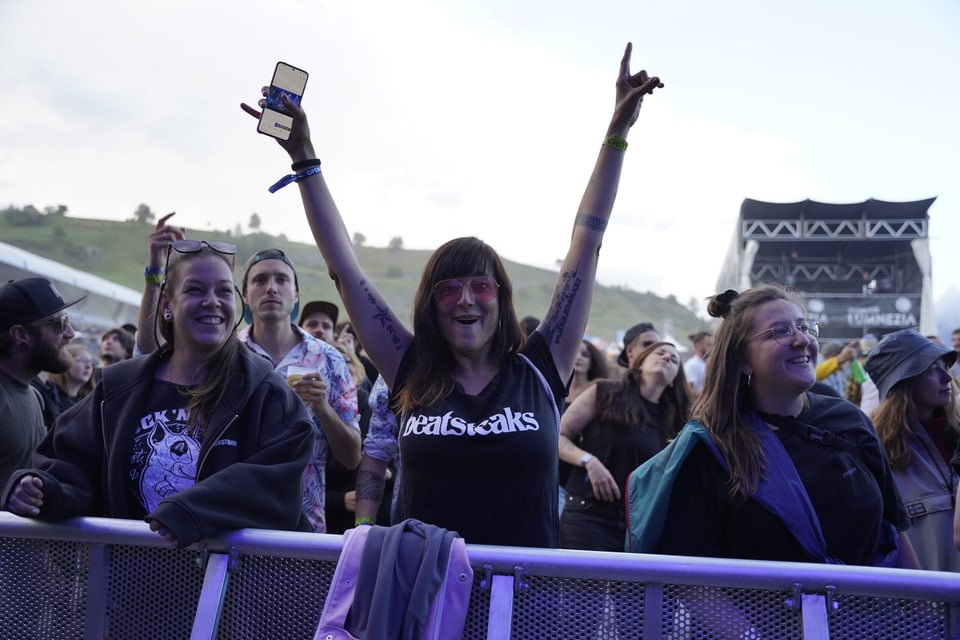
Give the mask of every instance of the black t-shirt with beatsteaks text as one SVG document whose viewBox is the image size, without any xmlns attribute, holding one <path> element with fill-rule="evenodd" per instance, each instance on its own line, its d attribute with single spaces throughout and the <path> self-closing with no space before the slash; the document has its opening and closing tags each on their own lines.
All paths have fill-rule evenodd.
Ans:
<svg viewBox="0 0 960 640">
<path fill-rule="evenodd" d="M 466 394 L 458 384 L 452 394 L 431 406 L 421 407 L 403 415 L 399 427 L 400 458 L 402 467 L 395 522 L 411 517 L 459 533 L 468 544 L 558 547 L 558 428 L 557 407 L 566 393 L 544 338 L 534 331 L 522 351 L 529 362 L 518 356 L 512 359 L 478 396 Z M 406 373 L 402 365 L 396 389 Z M 540 378 L 531 363 L 544 375 Z"/>
</svg>

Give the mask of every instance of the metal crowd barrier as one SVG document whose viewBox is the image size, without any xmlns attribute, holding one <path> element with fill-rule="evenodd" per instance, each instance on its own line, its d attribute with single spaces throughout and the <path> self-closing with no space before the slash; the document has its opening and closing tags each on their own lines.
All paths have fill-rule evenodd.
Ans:
<svg viewBox="0 0 960 640">
<path fill-rule="evenodd" d="M 812 639 L 960 639 L 960 578 L 958 574 L 858 567 L 467 545 L 475 576 L 463 639 L 534 640 L 574 638 L 696 640 L 713 638 Z M 0 512 L 0 639 L 225 639 L 312 639 L 343 543 L 341 536 L 257 530 L 239 530 L 180 551 L 170 548 L 142 522 L 86 517 L 52 525 Z"/>
</svg>

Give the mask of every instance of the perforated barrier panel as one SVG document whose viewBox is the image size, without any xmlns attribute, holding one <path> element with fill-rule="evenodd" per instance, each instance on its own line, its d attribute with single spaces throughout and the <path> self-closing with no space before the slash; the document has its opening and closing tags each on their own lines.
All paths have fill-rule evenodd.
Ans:
<svg viewBox="0 0 960 640">
<path fill-rule="evenodd" d="M 467 546 L 475 574 L 463 638 L 469 640 L 497 639 L 542 640 L 551 638 L 705 640 L 716 638 L 874 640 L 948 640 L 960 637 L 960 578 L 957 574 L 782 563 L 757 563 L 616 554 Z M 175 550 L 164 547 L 145 525 L 91 518 L 60 525 L 42 525 L 0 513 L 0 640 L 186 639 L 191 638 L 312 640 L 330 586 L 342 540 L 338 537 L 261 531 L 236 532 L 196 549 Z"/>
</svg>

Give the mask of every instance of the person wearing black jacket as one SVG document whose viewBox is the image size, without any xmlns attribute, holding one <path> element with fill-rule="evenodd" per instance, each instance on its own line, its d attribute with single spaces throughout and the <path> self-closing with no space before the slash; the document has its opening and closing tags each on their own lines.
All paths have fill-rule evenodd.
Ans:
<svg viewBox="0 0 960 640">
<path fill-rule="evenodd" d="M 51 520 L 80 516 L 142 518 L 171 544 L 181 548 L 224 531 L 241 528 L 304 529 L 301 507 L 301 480 L 312 448 L 312 424 L 304 404 L 266 360 L 242 347 L 236 336 L 237 305 L 232 271 L 235 248 L 227 243 L 182 240 L 171 243 L 165 279 L 160 292 L 160 331 L 168 345 L 150 355 L 109 366 L 93 393 L 65 412 L 37 449 L 31 469 L 16 471 L 4 489 L 0 504 L 19 515 Z"/>
</svg>

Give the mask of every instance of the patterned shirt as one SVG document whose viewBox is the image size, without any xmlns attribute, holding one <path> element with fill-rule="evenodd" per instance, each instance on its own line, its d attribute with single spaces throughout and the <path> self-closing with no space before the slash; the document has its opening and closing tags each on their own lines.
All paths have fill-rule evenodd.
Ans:
<svg viewBox="0 0 960 640">
<path fill-rule="evenodd" d="M 359 433 L 359 418 L 356 389 L 343 356 L 337 349 L 310 335 L 294 325 L 294 329 L 300 334 L 301 340 L 275 366 L 275 371 L 286 379 L 287 367 L 296 366 L 317 370 L 327 386 L 327 398 L 330 405 L 345 424 Z M 325 484 L 325 471 L 328 454 L 327 442 L 322 427 L 314 416 L 317 427 L 312 459 L 305 470 L 303 485 L 303 506 L 304 512 L 314 531 L 323 534 L 326 530 L 324 510 Z M 249 326 L 238 331 L 238 338 L 253 351 L 270 359 L 269 355 L 251 339 Z"/>
<path fill-rule="evenodd" d="M 395 512 L 397 495 L 400 485 L 401 468 L 398 443 L 399 429 L 396 415 L 389 407 L 389 390 L 382 376 L 378 376 L 369 393 L 369 403 L 371 413 L 368 430 L 363 442 L 363 454 L 373 459 L 393 465 L 394 479 L 389 512 L 391 516 L 391 523 Z"/>
</svg>

